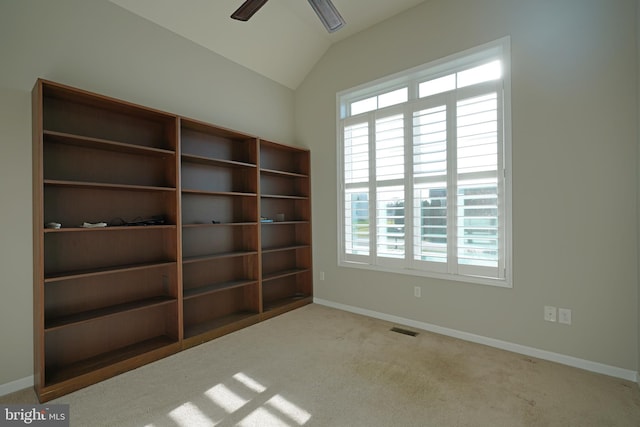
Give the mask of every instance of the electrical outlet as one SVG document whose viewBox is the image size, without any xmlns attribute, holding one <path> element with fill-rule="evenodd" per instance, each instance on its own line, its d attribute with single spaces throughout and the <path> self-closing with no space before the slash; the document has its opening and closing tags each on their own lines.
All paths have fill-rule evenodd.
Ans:
<svg viewBox="0 0 640 427">
<path fill-rule="evenodd" d="M 547 321 L 552 322 L 556 322 L 557 318 L 557 308 L 553 306 L 545 306 L 544 309 L 544 320 Z"/>
<path fill-rule="evenodd" d="M 558 319 L 559 323 L 570 325 L 571 324 L 571 320 L 572 314 L 571 309 L 563 308 L 559 308 L 558 315 Z"/>
<path fill-rule="evenodd" d="M 416 298 L 420 298 L 421 296 L 421 287 L 417 286 L 415 286 L 414 289 L 414 295 Z"/>
<path fill-rule="evenodd" d="M 319 279 L 320 281 L 324 281 L 325 279 L 325 273 L 324 271 L 320 271 L 319 274 Z"/>
</svg>

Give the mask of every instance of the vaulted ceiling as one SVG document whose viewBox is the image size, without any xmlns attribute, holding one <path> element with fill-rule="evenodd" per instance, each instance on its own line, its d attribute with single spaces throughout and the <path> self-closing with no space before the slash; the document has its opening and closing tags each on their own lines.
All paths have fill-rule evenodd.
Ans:
<svg viewBox="0 0 640 427">
<path fill-rule="evenodd" d="M 335 33 L 328 33 L 306 0 L 271 0 L 247 22 L 233 20 L 229 17 L 245 0 L 109 0 L 114 3 L 183 37 L 281 84 L 290 88 L 295 89 L 331 45 L 421 3 L 426 0 L 332 0 L 347 24 Z"/>
</svg>

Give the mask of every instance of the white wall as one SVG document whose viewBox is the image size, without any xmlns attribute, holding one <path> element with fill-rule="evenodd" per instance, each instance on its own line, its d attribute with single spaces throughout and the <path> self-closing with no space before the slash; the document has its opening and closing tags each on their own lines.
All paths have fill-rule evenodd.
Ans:
<svg viewBox="0 0 640 427">
<path fill-rule="evenodd" d="M 636 0 L 432 0 L 333 46 L 296 91 L 296 121 L 298 141 L 311 148 L 313 173 L 314 269 L 326 272 L 326 281 L 315 280 L 315 296 L 325 300 L 488 337 L 637 372 L 639 363 L 637 206 L 638 120 L 637 95 Z M 337 211 L 335 93 L 340 91 L 507 35 L 511 35 L 512 53 L 513 179 L 513 289 L 507 289 L 337 267 Z M 573 309 L 573 324 L 569 326 L 542 321 L 544 304 Z M 422 299 L 413 298 L 413 286 L 422 285 Z"/>
<path fill-rule="evenodd" d="M 293 143 L 294 95 L 292 91 L 207 51 L 104 0 L 8 0 L 0 2 L 0 328 L 0 386 L 33 375 L 32 334 L 31 125 L 30 92 L 37 78 L 41 77 L 96 92 L 286 143 Z"/>
</svg>

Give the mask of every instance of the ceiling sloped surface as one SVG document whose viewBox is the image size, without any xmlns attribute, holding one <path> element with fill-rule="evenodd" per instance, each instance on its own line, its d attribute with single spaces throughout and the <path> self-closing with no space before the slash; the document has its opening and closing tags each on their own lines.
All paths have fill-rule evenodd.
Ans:
<svg viewBox="0 0 640 427">
<path fill-rule="evenodd" d="M 334 33 L 327 32 L 306 0 L 271 0 L 247 22 L 233 20 L 229 17 L 245 0 L 109 0 L 114 4 L 157 24 L 210 50 L 281 84 L 292 89 L 297 87 L 319 59 L 333 43 L 363 30 L 405 10 L 420 4 L 425 0 L 332 0 L 347 23 L 345 27 Z"/>
</svg>

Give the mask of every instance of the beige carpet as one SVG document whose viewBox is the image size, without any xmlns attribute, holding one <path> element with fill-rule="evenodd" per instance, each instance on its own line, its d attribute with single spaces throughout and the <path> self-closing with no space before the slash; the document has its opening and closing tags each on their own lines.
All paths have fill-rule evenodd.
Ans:
<svg viewBox="0 0 640 427">
<path fill-rule="evenodd" d="M 60 398 L 51 403 L 70 403 L 71 426 L 236 426 L 614 426 L 640 426 L 640 389 L 633 383 L 422 331 L 416 338 L 389 331 L 390 323 L 316 305 L 310 305 Z M 28 390 L 0 398 L 0 403 L 36 401 L 32 391 Z"/>
</svg>

